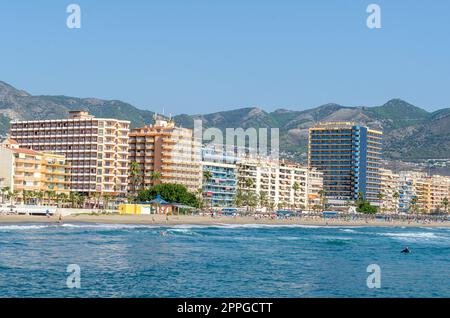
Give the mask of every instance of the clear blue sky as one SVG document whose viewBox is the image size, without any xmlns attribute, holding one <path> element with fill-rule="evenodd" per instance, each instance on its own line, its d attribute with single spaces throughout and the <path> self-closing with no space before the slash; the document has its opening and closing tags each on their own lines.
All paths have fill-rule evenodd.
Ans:
<svg viewBox="0 0 450 318">
<path fill-rule="evenodd" d="M 18 0 L 12 1 L 0 0 L 0 79 L 34 94 L 63 95 L 123 100 L 141 108 L 175 113 L 203 113 L 256 105 L 268 111 L 283 108 L 300 110 L 330 102 L 348 105 L 381 105 L 389 99 L 398 97 L 429 110 L 450 107 L 450 0 L 368 0 L 279 0 L 161 0 L 157 1 L 89 0 Z M 82 29 L 70 31 L 66 26 L 66 5 L 77 2 L 82 8 Z M 371 3 L 380 4 L 382 11 L 382 30 L 371 30 L 366 27 L 366 6 Z"/>
</svg>

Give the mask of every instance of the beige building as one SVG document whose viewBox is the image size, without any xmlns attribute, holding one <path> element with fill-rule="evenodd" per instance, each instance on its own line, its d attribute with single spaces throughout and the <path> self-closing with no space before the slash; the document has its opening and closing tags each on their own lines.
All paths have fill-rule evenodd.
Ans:
<svg viewBox="0 0 450 318">
<path fill-rule="evenodd" d="M 160 119 L 155 116 L 155 121 L 153 125 L 133 129 L 130 135 L 130 142 L 129 156 L 130 164 L 134 162 L 138 163 L 140 179 L 136 186 L 136 191 L 160 183 L 180 184 L 186 186 L 190 192 L 195 192 L 202 188 L 202 173 L 200 145 L 194 139 L 192 129 L 177 127 L 173 121 L 169 120 Z M 130 180 L 130 189 L 133 190 L 134 186 Z"/>
<path fill-rule="evenodd" d="M 280 162 L 256 159 L 248 159 L 240 161 L 237 165 L 238 173 L 238 189 L 243 192 L 250 191 L 266 198 L 269 206 L 280 209 L 282 208 L 309 209 L 314 205 L 319 203 L 319 192 L 323 187 L 323 182 L 322 173 L 315 169 L 311 169 L 294 163 Z"/>
<path fill-rule="evenodd" d="M 443 203 L 445 198 L 450 201 L 450 178 L 441 176 L 432 176 L 430 177 L 424 177 L 416 180 L 415 188 L 416 188 L 417 203 L 419 211 L 426 213 L 444 211 L 445 207 Z"/>
<path fill-rule="evenodd" d="M 428 176 L 424 173 L 411 171 L 403 171 L 398 174 L 386 169 L 381 169 L 382 191 L 383 198 L 382 203 L 383 212 L 388 213 L 396 212 L 409 213 L 426 213 L 441 212 L 445 210 L 444 199 L 450 200 L 450 177 L 440 176 Z"/>
<path fill-rule="evenodd" d="M 14 140 L 8 140 L 0 146 L 0 179 L 3 179 L 3 187 L 8 187 L 10 192 L 18 192 L 18 198 L 21 199 L 24 191 L 47 192 L 52 192 L 55 194 L 63 193 L 68 194 L 70 190 L 70 165 L 66 164 L 66 158 L 62 155 L 58 155 L 38 152 L 28 149 L 21 149 Z"/>
<path fill-rule="evenodd" d="M 380 192 L 382 196 L 380 207 L 383 213 L 389 213 L 398 212 L 399 205 L 400 191 L 401 182 L 400 181 L 400 176 L 390 170 L 381 168 L 380 170 L 381 180 L 381 190 Z"/>
<path fill-rule="evenodd" d="M 67 161 L 71 166 L 71 191 L 88 194 L 93 193 L 100 193 L 114 195 L 126 195 L 128 180 L 128 137 L 130 122 L 128 121 L 114 119 L 96 118 L 83 111 L 74 111 L 69 113 L 69 119 L 47 120 L 17 121 L 11 122 L 10 133 L 12 138 L 17 141 L 20 147 L 42 152 L 50 152 L 66 156 Z"/>
</svg>

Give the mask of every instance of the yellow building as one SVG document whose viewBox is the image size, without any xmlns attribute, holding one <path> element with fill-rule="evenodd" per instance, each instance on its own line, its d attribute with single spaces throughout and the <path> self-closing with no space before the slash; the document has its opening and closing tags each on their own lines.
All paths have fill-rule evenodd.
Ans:
<svg viewBox="0 0 450 318">
<path fill-rule="evenodd" d="M 47 192 L 51 192 L 55 194 L 63 193 L 68 194 L 70 191 L 70 165 L 66 164 L 65 156 L 39 152 L 32 150 L 19 148 L 18 143 L 10 139 L 0 145 L 0 165 L 3 169 L 0 169 L 0 177 L 3 181 L 4 187 L 8 187 L 10 191 L 19 193 L 19 198 L 22 198 L 24 191 Z"/>
<path fill-rule="evenodd" d="M 137 163 L 139 171 L 139 179 L 134 185 L 132 178 L 129 178 L 130 182 L 129 187 L 131 191 L 137 191 L 161 183 L 183 184 L 191 192 L 195 192 L 202 188 L 202 172 L 200 146 L 194 139 L 192 130 L 175 126 L 174 122 L 169 120 L 159 119 L 155 116 L 155 121 L 154 125 L 133 129 L 129 138 L 130 148 L 129 159 L 130 163 Z"/>
<path fill-rule="evenodd" d="M 416 187 L 417 204 L 419 211 L 426 213 L 436 212 L 445 210 L 444 199 L 450 200 L 450 178 L 441 176 L 433 176 L 429 177 L 423 177 L 416 180 L 415 189 Z"/>
</svg>

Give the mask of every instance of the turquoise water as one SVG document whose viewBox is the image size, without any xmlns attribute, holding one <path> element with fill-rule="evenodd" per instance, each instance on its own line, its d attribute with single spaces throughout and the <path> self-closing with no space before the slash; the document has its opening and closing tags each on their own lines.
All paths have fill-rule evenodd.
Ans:
<svg viewBox="0 0 450 318">
<path fill-rule="evenodd" d="M 277 226 L 182 226 L 166 227 L 127 225 L 85 224 L 45 225 L 39 224 L 11 225 L 0 225 L 0 297 L 7 297 L 450 297 L 450 228 L 402 228 Z M 381 266 L 381 289 L 369 289 L 366 284 L 367 268 L 371 263 Z M 81 269 L 81 289 L 68 289 L 66 283 L 68 264 L 78 264 Z M 407 256 L 399 252 L 407 245 L 413 252 Z"/>
</svg>

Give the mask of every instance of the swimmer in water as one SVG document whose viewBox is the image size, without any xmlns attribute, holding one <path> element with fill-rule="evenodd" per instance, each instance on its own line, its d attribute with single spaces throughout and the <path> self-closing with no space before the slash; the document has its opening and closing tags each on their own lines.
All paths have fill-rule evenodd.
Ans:
<svg viewBox="0 0 450 318">
<path fill-rule="evenodd" d="M 409 248 L 407 246 L 405 249 L 401 251 L 401 253 L 408 254 L 411 252 Z"/>
</svg>

